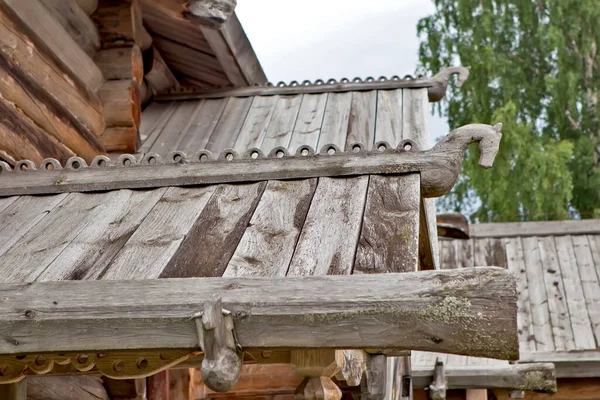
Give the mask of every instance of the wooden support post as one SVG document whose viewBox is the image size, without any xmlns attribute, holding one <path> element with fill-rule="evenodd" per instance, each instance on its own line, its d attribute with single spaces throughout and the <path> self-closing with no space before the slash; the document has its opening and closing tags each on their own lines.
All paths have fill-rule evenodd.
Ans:
<svg viewBox="0 0 600 400">
<path fill-rule="evenodd" d="M 402 357 L 391 357 L 387 359 L 387 368 L 386 393 L 385 400 L 412 400 L 412 386 L 411 371 L 410 356 L 404 356 Z"/>
<path fill-rule="evenodd" d="M 444 370 L 444 364 L 440 357 L 438 358 L 435 365 L 433 381 L 429 387 L 429 398 L 432 400 L 446 400 L 446 395 L 447 383 Z"/>
<path fill-rule="evenodd" d="M 366 362 L 365 376 L 361 383 L 361 400 L 384 400 L 386 393 L 387 369 L 386 360 L 386 356 L 380 354 L 375 355 L 368 355 Z"/>
<path fill-rule="evenodd" d="M 170 395 L 170 391 L 169 378 L 170 370 L 165 370 L 149 377 L 147 383 L 148 392 L 147 394 L 148 400 L 171 400 Z"/>
<path fill-rule="evenodd" d="M 352 387 L 360 385 L 364 374 L 365 374 L 366 362 L 368 355 L 364 350 L 336 350 L 336 363 L 340 366 L 340 370 L 336 375 L 336 379 L 340 381 L 346 381 L 347 385 Z"/>
<path fill-rule="evenodd" d="M 331 378 L 340 371 L 340 367 L 336 359 L 336 351 L 329 349 L 310 349 L 306 350 L 293 350 L 291 356 L 291 363 L 296 366 L 298 373 L 305 378 L 297 388 L 293 399 L 300 400 L 340 400 L 342 395 L 341 391 Z"/>
<path fill-rule="evenodd" d="M 27 381 L 24 379 L 19 382 L 15 383 L 0 385 L 0 399 L 5 400 L 27 400 Z"/>
</svg>

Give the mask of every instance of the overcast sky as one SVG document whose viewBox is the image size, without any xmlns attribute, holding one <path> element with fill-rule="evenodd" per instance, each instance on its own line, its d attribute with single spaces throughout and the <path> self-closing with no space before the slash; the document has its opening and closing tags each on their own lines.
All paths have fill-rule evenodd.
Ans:
<svg viewBox="0 0 600 400">
<path fill-rule="evenodd" d="M 434 11 L 433 1 L 424 0 L 238 0 L 236 12 L 270 81 L 296 81 L 335 78 L 372 77 L 413 74 L 417 66 L 419 41 L 415 32 L 418 20 Z M 430 116 L 430 135 L 432 140 L 448 133 L 446 121 Z"/>
</svg>

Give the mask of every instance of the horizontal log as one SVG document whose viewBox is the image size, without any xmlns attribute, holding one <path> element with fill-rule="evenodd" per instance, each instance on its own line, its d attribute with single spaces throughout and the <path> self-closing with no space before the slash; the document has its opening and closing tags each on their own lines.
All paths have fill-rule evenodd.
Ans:
<svg viewBox="0 0 600 400">
<path fill-rule="evenodd" d="M 12 104 L 8 102 L 0 95 L 0 149 L 13 159 L 17 161 L 27 158 L 37 159 L 39 163 L 45 158 L 51 157 L 66 161 L 70 157 L 75 154 L 65 146 L 39 127 L 16 107 Z"/>
<path fill-rule="evenodd" d="M 206 302 L 217 297 L 222 299 L 223 307 L 232 312 L 237 338 L 242 347 L 253 348 L 400 348 L 506 359 L 518 359 L 515 280 L 508 270 L 490 267 L 442 271 L 344 276 L 250 278 L 200 278 L 127 281 L 79 281 L 39 282 L 24 284 L 0 284 L 3 300 L 0 304 L 0 354 L 50 352 L 184 348 L 197 349 L 200 344 L 195 321 Z"/>
<path fill-rule="evenodd" d="M 45 376 L 32 376 L 27 379 L 27 400 L 109 400 L 109 397 L 102 383 L 101 379 L 97 377 L 79 376 L 49 377 Z"/>
<path fill-rule="evenodd" d="M 474 389 L 481 388 L 532 391 L 550 393 L 556 393 L 556 377 L 554 365 L 545 363 L 537 364 L 524 364 L 508 365 L 504 367 L 467 366 L 453 369 L 445 368 L 445 377 L 447 381 L 447 389 Z M 433 377 L 433 371 L 413 371 L 413 386 L 419 389 L 429 387 Z"/>
<path fill-rule="evenodd" d="M 105 122 L 106 127 L 134 127 L 139 128 L 141 120 L 141 102 L 139 94 L 138 84 L 131 80 L 111 80 L 104 83 L 98 93 L 103 105 Z"/>
<path fill-rule="evenodd" d="M 105 131 L 99 139 L 100 139 L 107 152 L 124 153 L 136 153 L 141 145 L 139 129 L 135 127 L 108 127 Z"/>
<path fill-rule="evenodd" d="M 97 53 L 94 60 L 102 72 L 103 75 L 106 80 L 131 80 L 140 85 L 144 76 L 144 69 L 141 49 L 136 45 L 132 46 L 118 47 L 103 50 Z"/>
<path fill-rule="evenodd" d="M 93 140 L 93 134 L 98 135 L 104 131 L 104 119 L 102 113 L 102 107 L 97 97 L 81 87 L 74 84 L 55 62 L 47 57 L 45 53 L 34 44 L 15 24 L 0 7 L 0 66 L 15 80 L 34 97 L 42 101 L 61 118 L 68 119 L 69 124 L 77 128 L 78 132 L 89 140 Z"/>
<path fill-rule="evenodd" d="M 137 44 L 143 51 L 152 45 L 152 38 L 143 26 L 141 8 L 138 0 L 99 0 L 98 10 L 91 16 L 99 31 L 103 48 L 118 47 Z"/>
<path fill-rule="evenodd" d="M 88 54 L 83 50 L 48 9 L 38 1 L 3 0 L 2 6 L 11 16 L 18 29 L 25 33 L 33 42 L 39 48 L 52 58 L 62 70 L 66 72 L 71 78 L 84 88 L 91 93 L 95 93 L 102 84 L 103 80 L 102 74 Z"/>
<path fill-rule="evenodd" d="M 100 37 L 97 29 L 94 23 L 82 8 L 78 5 L 76 0 L 40 0 L 55 19 L 62 25 L 65 30 L 71 37 L 88 56 L 93 57 L 100 47 Z"/>
</svg>

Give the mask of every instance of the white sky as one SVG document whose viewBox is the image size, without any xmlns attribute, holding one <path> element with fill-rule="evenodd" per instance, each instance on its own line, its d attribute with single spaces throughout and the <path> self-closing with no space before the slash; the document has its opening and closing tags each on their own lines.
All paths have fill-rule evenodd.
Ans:
<svg viewBox="0 0 600 400">
<path fill-rule="evenodd" d="M 427 0 L 239 0 L 236 12 L 270 81 L 274 82 L 310 79 L 346 78 L 374 76 L 372 77 L 413 74 L 417 66 L 419 41 L 416 34 L 417 20 L 434 12 L 433 2 Z M 429 127 L 432 140 L 448 133 L 446 121 L 431 116 Z"/>
</svg>

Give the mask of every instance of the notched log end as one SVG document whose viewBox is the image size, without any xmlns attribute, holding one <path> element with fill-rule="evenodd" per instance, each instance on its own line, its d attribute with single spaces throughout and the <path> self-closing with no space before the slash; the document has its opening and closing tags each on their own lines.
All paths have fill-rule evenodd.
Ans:
<svg viewBox="0 0 600 400">
<path fill-rule="evenodd" d="M 527 391 L 531 391 L 541 393 L 557 393 L 557 384 L 555 368 L 553 364 L 542 363 L 540 364 L 535 364 L 519 365 L 518 368 L 519 373 L 523 378 L 523 386 L 517 389 Z"/>
</svg>

